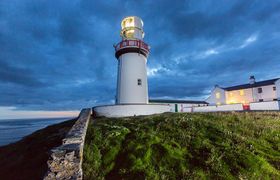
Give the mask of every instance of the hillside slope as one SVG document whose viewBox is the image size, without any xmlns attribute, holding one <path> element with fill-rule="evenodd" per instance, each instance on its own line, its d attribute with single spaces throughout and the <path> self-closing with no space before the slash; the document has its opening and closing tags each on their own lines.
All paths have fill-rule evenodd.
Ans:
<svg viewBox="0 0 280 180">
<path fill-rule="evenodd" d="M 21 140 L 15 143 L 1 147 L 0 148 L 0 179 L 11 180 L 13 179 L 18 180 L 31 180 L 42 179 L 47 171 L 47 161 L 49 157 L 49 151 L 53 148 L 57 146 L 61 145 L 62 141 L 66 134 L 74 124 L 76 120 L 70 120 L 61 123 L 49 126 L 41 130 L 39 130 L 25 137 Z"/>
<path fill-rule="evenodd" d="M 263 112 L 251 112 L 249 113 L 171 113 L 159 115 L 125 118 L 99 118 L 89 124 L 84 151 L 84 157 L 83 170 L 85 179 L 170 179 L 206 179 L 210 178 L 221 179 L 254 179 L 258 178 L 265 179 L 280 179 L 280 112 L 274 112 L 269 113 Z"/>
</svg>

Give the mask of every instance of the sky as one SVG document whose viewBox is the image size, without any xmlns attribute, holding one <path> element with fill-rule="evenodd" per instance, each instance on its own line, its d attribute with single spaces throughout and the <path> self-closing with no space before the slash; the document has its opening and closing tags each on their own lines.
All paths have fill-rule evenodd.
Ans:
<svg viewBox="0 0 280 180">
<path fill-rule="evenodd" d="M 205 100 L 216 83 L 222 87 L 247 83 L 250 75 L 255 75 L 256 81 L 280 77 L 280 1 L 274 0 L 259 1 L 247 0 L 191 0 L 185 1 L 151 0 L 114 0 L 110 1 L 84 0 L 0 0 L 0 114 L 0 118 L 17 117 L 52 116 L 56 113 L 77 114 L 81 108 L 113 103 L 116 91 L 117 71 L 117 61 L 114 56 L 113 44 L 120 42 L 120 22 L 124 17 L 133 15 L 142 18 L 144 22 L 145 40 L 151 47 L 151 53 L 148 59 L 148 72 L 149 94 L 150 98 L 159 98 Z"/>
</svg>

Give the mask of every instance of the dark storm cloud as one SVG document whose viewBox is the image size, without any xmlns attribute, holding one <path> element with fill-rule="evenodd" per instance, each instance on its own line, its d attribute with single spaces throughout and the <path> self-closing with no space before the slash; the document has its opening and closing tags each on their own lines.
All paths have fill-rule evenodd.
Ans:
<svg viewBox="0 0 280 180">
<path fill-rule="evenodd" d="M 144 29 L 146 33 L 145 41 L 152 47 L 148 63 L 149 71 L 154 70 L 154 74 L 150 74 L 149 81 L 149 92 L 152 98 L 160 97 L 202 99 L 206 97 L 215 84 L 226 86 L 247 82 L 248 76 L 253 74 L 260 79 L 279 77 L 280 41 L 280 3 L 276 1 L 171 1 L 95 1 L 91 0 L 71 1 L 34 1 L 5 0 L 0 2 L 0 106 L 15 106 L 20 109 L 39 110 L 73 110 L 105 103 L 112 103 L 115 94 L 117 62 L 114 56 L 113 44 L 119 41 L 120 20 L 126 16 L 133 15 L 141 16 L 145 24 Z"/>
</svg>

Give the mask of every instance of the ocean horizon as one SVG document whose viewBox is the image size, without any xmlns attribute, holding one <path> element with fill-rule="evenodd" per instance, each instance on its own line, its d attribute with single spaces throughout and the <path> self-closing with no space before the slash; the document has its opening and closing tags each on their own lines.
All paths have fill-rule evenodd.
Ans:
<svg viewBox="0 0 280 180">
<path fill-rule="evenodd" d="M 62 118 L 44 118 L 16 119 L 1 119 L 0 122 L 0 146 L 8 145 L 8 144 L 16 142 L 20 140 L 24 137 L 31 134 L 36 131 L 44 128 L 50 125 L 56 124 L 65 121 L 72 119 L 76 117 L 64 117 Z"/>
</svg>

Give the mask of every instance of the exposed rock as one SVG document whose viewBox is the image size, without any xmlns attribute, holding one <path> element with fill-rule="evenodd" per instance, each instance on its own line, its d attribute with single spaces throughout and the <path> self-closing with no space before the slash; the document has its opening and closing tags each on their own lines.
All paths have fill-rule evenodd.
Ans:
<svg viewBox="0 0 280 180">
<path fill-rule="evenodd" d="M 78 119 L 66 136 L 62 141 L 62 145 L 51 150 L 50 158 L 47 163 L 48 165 L 48 172 L 44 178 L 45 180 L 58 179 L 82 179 L 82 162 L 84 142 L 88 124 L 91 114 L 91 109 L 83 109 L 80 114 Z"/>
</svg>

